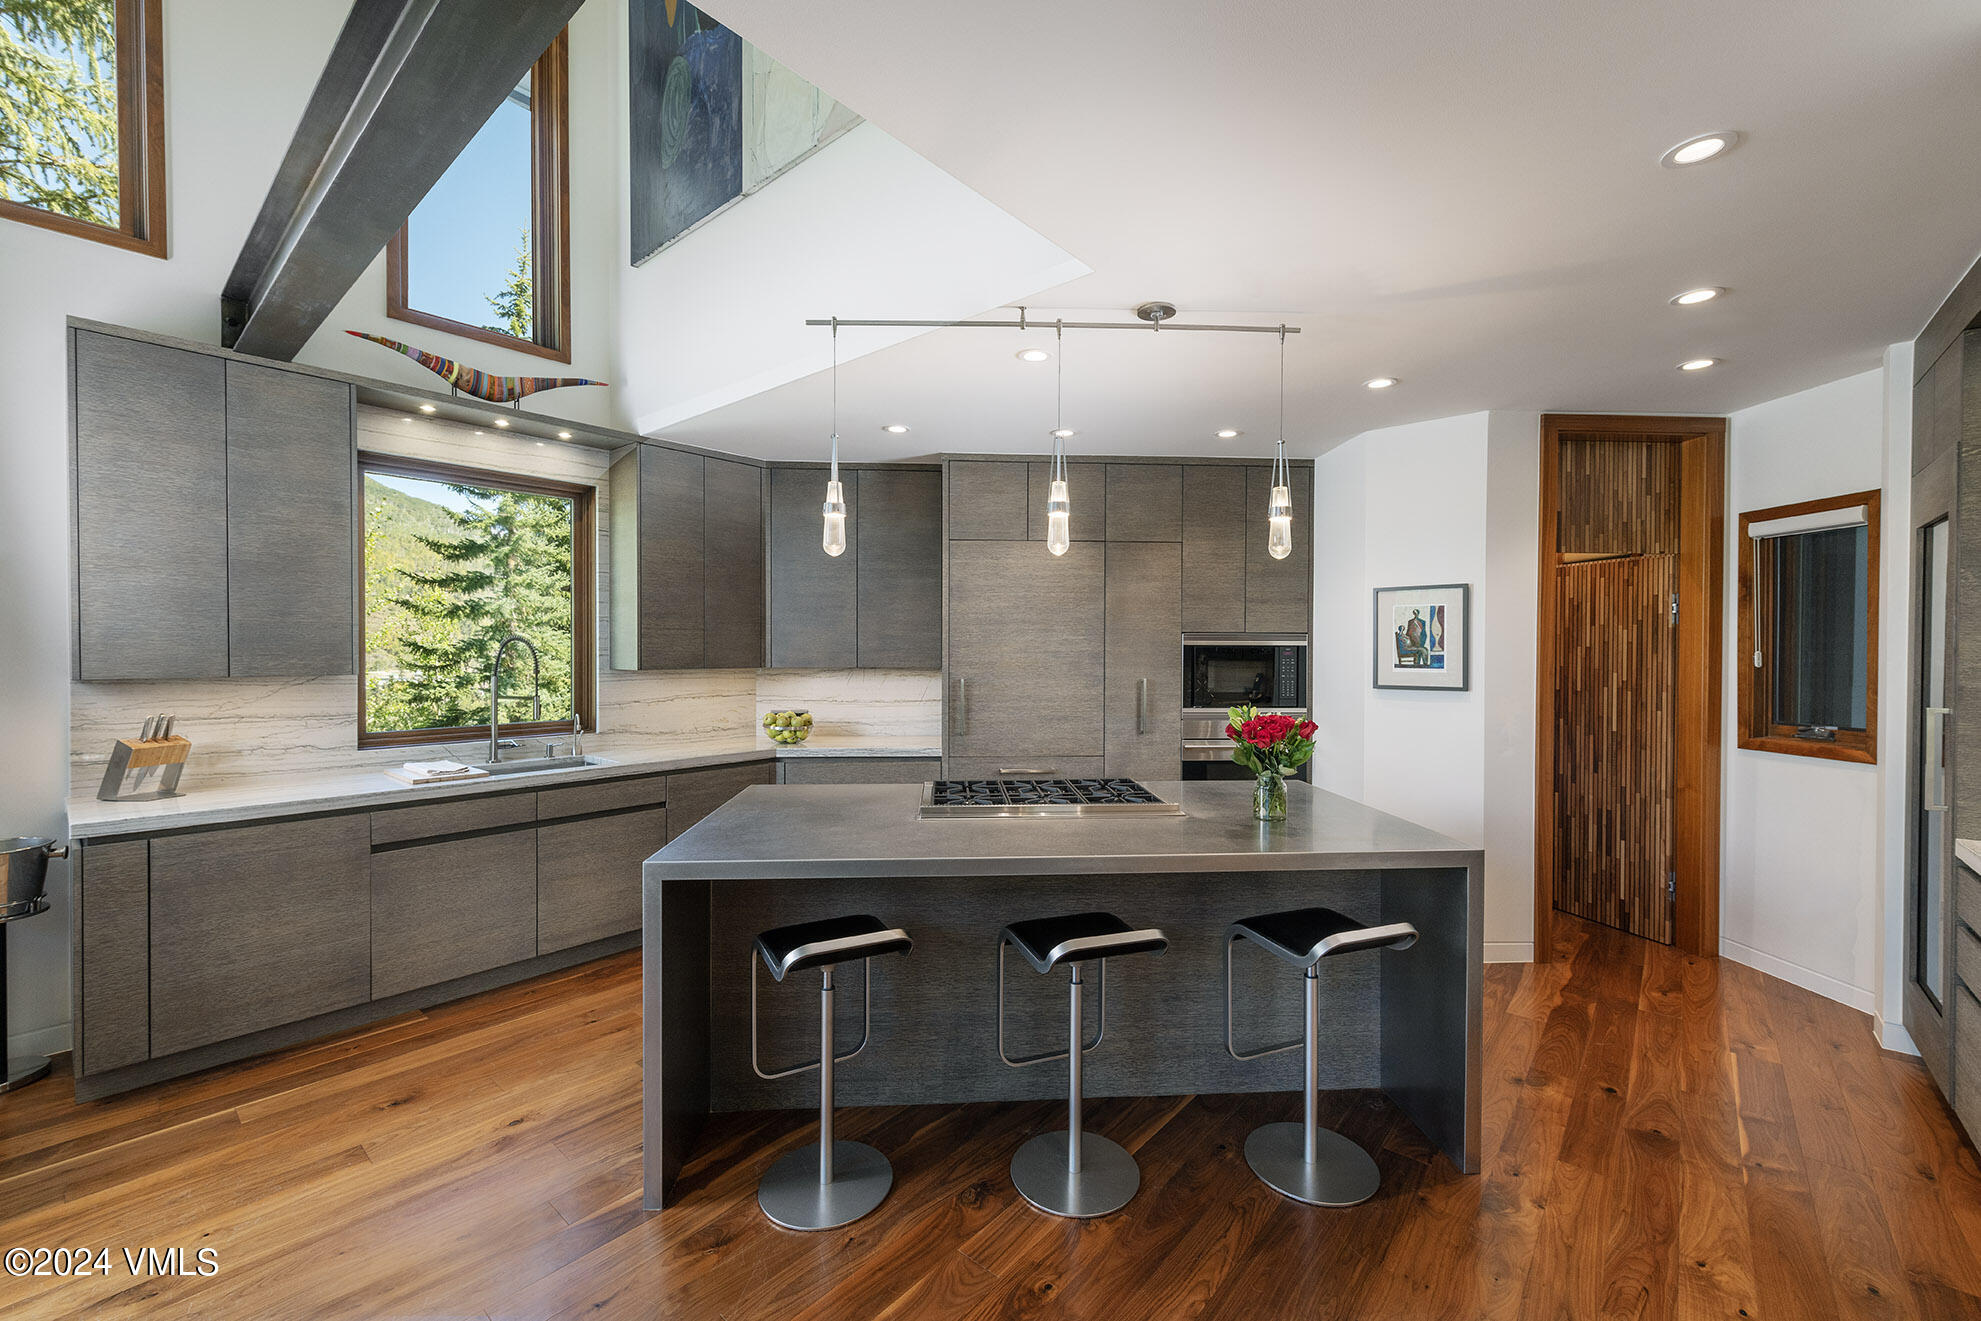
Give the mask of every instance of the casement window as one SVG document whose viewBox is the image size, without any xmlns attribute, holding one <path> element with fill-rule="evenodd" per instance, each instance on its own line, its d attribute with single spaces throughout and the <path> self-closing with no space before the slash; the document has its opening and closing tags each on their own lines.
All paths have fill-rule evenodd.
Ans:
<svg viewBox="0 0 1981 1321">
<path fill-rule="evenodd" d="M 388 314 L 391 318 L 569 363 L 568 38 L 561 33 L 419 204 L 388 246 Z"/>
<path fill-rule="evenodd" d="M 540 673 L 534 689 L 528 649 L 512 647 L 504 663 L 500 732 L 518 738 L 566 733 L 575 714 L 586 729 L 595 728 L 594 686 L 593 489 L 585 486 L 417 460 L 360 454 L 364 496 L 362 597 L 363 643 L 360 746 L 427 744 L 487 737 L 490 673 L 497 647 L 511 634 L 526 638 L 536 649 Z"/>
<path fill-rule="evenodd" d="M 0 216 L 160 257 L 166 256 L 161 0 L 0 0 Z"/>
</svg>

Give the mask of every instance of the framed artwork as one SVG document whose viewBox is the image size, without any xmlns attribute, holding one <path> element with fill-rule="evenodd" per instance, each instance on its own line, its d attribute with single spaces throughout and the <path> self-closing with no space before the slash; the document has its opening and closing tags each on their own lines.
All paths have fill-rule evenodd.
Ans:
<svg viewBox="0 0 1981 1321">
<path fill-rule="evenodd" d="M 1374 593 L 1374 631 L 1373 684 L 1374 688 L 1461 691 L 1469 689 L 1469 583 L 1377 588 Z"/>
</svg>

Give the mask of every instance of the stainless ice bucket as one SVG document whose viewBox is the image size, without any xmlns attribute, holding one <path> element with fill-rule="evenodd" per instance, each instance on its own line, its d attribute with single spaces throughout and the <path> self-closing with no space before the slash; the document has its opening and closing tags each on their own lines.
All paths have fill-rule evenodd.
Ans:
<svg viewBox="0 0 1981 1321">
<path fill-rule="evenodd" d="M 46 837 L 16 837 L 0 840 L 0 921 L 23 916 L 39 911 L 44 890 L 47 862 L 52 858 L 68 857 L 68 848 Z"/>
</svg>

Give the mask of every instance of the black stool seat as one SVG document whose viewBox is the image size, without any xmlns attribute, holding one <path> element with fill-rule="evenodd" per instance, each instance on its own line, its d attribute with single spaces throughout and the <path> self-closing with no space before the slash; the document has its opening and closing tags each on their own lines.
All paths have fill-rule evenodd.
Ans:
<svg viewBox="0 0 1981 1321">
<path fill-rule="evenodd" d="M 1001 940 L 1010 942 L 1037 971 L 1043 974 L 1058 965 L 1167 949 L 1167 937 L 1158 929 L 1134 929 L 1117 916 L 1106 912 L 1088 912 L 1013 922 L 1001 931 Z"/>
<path fill-rule="evenodd" d="M 1298 967 L 1312 968 L 1324 957 L 1368 949 L 1407 949 L 1417 940 L 1417 930 L 1406 922 L 1371 927 L 1335 910 L 1318 906 L 1264 914 L 1235 921 L 1228 927 L 1227 938 L 1244 937 L 1257 942 Z"/>
<path fill-rule="evenodd" d="M 784 926 L 762 932 L 755 938 L 755 949 L 774 978 L 780 982 L 791 972 L 885 954 L 908 952 L 913 942 L 903 930 L 887 927 L 872 915 L 849 915 Z"/>
</svg>

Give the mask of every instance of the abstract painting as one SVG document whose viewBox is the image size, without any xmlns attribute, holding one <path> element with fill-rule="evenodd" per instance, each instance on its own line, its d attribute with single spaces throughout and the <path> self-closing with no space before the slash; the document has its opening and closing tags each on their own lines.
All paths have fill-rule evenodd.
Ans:
<svg viewBox="0 0 1981 1321">
<path fill-rule="evenodd" d="M 1377 589 L 1375 593 L 1374 687 L 1461 690 L 1468 688 L 1469 584 L 1448 584 Z"/>
<path fill-rule="evenodd" d="M 565 378 L 498 376 L 468 367 L 454 360 L 384 337 L 347 329 L 347 334 L 376 343 L 404 355 L 448 382 L 457 391 L 495 403 L 513 403 L 532 393 L 571 386 L 594 385 L 605 386 L 606 382 L 582 378 Z"/>
<path fill-rule="evenodd" d="M 688 0 L 629 0 L 630 87 L 631 259 L 636 266 L 729 204 L 752 193 L 860 120 L 799 75 L 748 44 Z"/>
</svg>

